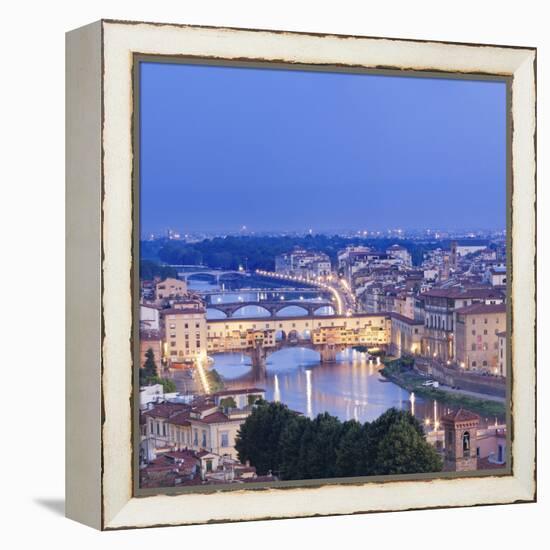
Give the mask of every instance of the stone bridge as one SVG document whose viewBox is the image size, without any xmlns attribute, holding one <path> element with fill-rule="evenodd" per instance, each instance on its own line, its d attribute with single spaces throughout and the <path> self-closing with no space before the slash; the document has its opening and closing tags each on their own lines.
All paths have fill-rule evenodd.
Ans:
<svg viewBox="0 0 550 550">
<path fill-rule="evenodd" d="M 269 355 L 285 347 L 304 347 L 318 351 L 322 364 L 336 361 L 336 353 L 357 345 L 385 350 L 390 342 L 391 326 L 390 316 L 384 312 L 379 314 L 355 314 L 348 316 L 329 315 L 282 317 L 208 319 L 207 327 L 208 355 L 230 352 L 240 352 L 248 354 L 251 358 L 253 374 L 258 379 L 266 376 L 266 360 Z M 317 302 L 314 307 L 321 307 Z"/>
<path fill-rule="evenodd" d="M 323 301 L 309 302 L 298 300 L 290 300 L 286 301 L 251 301 L 235 302 L 224 304 L 207 304 L 206 308 L 223 312 L 227 318 L 233 318 L 236 312 L 248 306 L 253 306 L 261 308 L 268 312 L 270 318 L 276 317 L 278 313 L 288 307 L 293 306 L 300 307 L 310 316 L 314 316 L 317 311 L 324 307 L 330 306 L 334 312 L 334 307 L 331 301 Z"/>
<path fill-rule="evenodd" d="M 256 379 L 260 380 L 265 378 L 267 373 L 266 365 L 268 356 L 284 348 L 293 347 L 299 347 L 311 349 L 320 353 L 320 363 L 332 363 L 336 362 L 336 354 L 351 346 L 348 344 L 329 343 L 319 344 L 315 344 L 309 339 L 290 339 L 279 342 L 274 346 L 266 347 L 259 343 L 246 350 L 251 357 L 253 374 Z"/>
<path fill-rule="evenodd" d="M 187 281 L 191 278 L 195 278 L 198 276 L 207 277 L 218 282 L 219 282 L 221 278 L 228 278 L 243 277 L 248 276 L 246 272 L 234 270 L 219 270 L 208 268 L 204 268 L 196 267 L 192 269 L 188 266 L 171 265 L 177 272 L 179 278 Z"/>
</svg>

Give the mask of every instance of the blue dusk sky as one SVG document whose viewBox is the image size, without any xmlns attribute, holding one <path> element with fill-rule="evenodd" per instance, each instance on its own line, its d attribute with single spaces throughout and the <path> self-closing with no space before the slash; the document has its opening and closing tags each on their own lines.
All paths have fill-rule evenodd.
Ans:
<svg viewBox="0 0 550 550">
<path fill-rule="evenodd" d="M 446 229 L 505 229 L 506 146 L 506 88 L 503 82 L 479 81 L 156 63 L 141 63 L 141 234 L 158 233 L 170 228 L 185 232 L 234 232 L 244 225 L 251 231 L 325 231 L 441 228 Z"/>
</svg>

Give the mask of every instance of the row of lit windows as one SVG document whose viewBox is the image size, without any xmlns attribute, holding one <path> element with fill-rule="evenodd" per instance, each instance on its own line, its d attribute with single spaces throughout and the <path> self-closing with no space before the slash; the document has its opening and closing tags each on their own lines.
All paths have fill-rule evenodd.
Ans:
<svg viewBox="0 0 550 550">
<path fill-rule="evenodd" d="M 471 346 L 471 351 L 488 351 L 489 347 L 489 343 L 485 342 L 481 344 L 472 343 Z M 498 342 L 494 342 L 493 347 L 494 350 L 498 350 Z"/>
<path fill-rule="evenodd" d="M 481 365 L 480 366 L 486 367 L 488 366 L 488 362 L 485 360 L 483 360 Z M 472 361 L 471 363 L 471 367 L 477 367 L 477 363 L 476 361 Z"/>
<path fill-rule="evenodd" d="M 169 329 L 174 330 L 176 329 L 176 324 L 174 323 L 170 323 L 169 325 Z M 184 325 L 184 329 L 189 329 L 189 323 L 185 323 Z M 200 323 L 195 323 L 195 327 L 196 329 L 200 329 Z"/>
<path fill-rule="evenodd" d="M 330 326 L 323 325 L 323 322 L 318 322 L 317 327 L 320 328 L 331 328 L 335 326 L 335 322 L 331 322 Z M 364 326 L 369 328 L 374 323 L 370 320 L 365 322 Z M 270 329 L 272 328 L 270 323 L 265 323 L 265 329 Z M 278 329 L 282 329 L 286 326 L 281 323 L 279 323 Z M 258 328 L 255 322 L 250 328 L 254 329 Z M 362 321 L 358 320 L 356 322 L 356 326 L 360 326 Z M 343 326 L 345 329 L 348 325 L 348 321 L 345 321 Z M 380 321 L 380 325 L 384 325 L 385 321 L 382 318 Z M 225 324 L 225 330 L 230 330 L 230 326 Z M 309 329 L 309 322 L 305 322 L 305 327 Z M 243 330 L 243 326 L 242 324 L 238 326 L 239 330 Z M 292 323 L 292 328 L 296 328 L 296 323 Z M 210 332 L 210 326 L 208 330 Z"/>
</svg>

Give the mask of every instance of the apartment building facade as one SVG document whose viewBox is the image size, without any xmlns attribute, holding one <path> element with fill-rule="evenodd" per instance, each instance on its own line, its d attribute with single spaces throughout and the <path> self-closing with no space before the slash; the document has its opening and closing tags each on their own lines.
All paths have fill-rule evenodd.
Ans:
<svg viewBox="0 0 550 550">
<path fill-rule="evenodd" d="M 454 311 L 476 303 L 492 305 L 505 303 L 505 296 L 500 290 L 488 288 L 466 288 L 452 287 L 450 288 L 433 288 L 423 293 L 421 297 L 424 303 L 425 328 L 424 332 L 423 349 L 425 354 L 444 361 L 452 360 L 455 355 L 454 335 L 455 325 Z"/>
<path fill-rule="evenodd" d="M 455 358 L 460 365 L 469 370 L 488 372 L 492 374 L 501 374 L 500 352 L 503 345 L 501 334 L 506 330 L 506 304 L 495 304 L 475 303 L 455 310 Z"/>
<path fill-rule="evenodd" d="M 172 363 L 180 363 L 193 362 L 204 356 L 207 346 L 207 329 L 206 312 L 203 307 L 196 306 L 192 307 L 173 307 L 168 309 L 162 310 L 162 315 L 165 339 L 166 343 L 166 358 Z"/>
</svg>

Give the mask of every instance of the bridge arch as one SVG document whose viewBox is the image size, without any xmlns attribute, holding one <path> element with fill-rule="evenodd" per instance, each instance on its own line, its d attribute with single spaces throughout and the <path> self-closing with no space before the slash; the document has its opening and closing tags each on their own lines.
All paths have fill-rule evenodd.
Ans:
<svg viewBox="0 0 550 550">
<path fill-rule="evenodd" d="M 299 341 L 300 339 L 300 333 L 298 330 L 294 329 L 293 329 L 289 331 L 288 334 L 287 340 L 290 342 L 295 341 Z"/>
<path fill-rule="evenodd" d="M 239 306 L 233 310 L 232 317 L 235 318 L 243 317 L 244 318 L 258 318 L 271 317 L 271 311 L 265 307 L 260 304 L 256 304 L 252 305 L 243 304 L 242 306 Z M 251 309 L 253 314 L 251 316 Z"/>
<path fill-rule="evenodd" d="M 208 305 L 206 309 L 206 313 L 207 319 L 224 319 L 229 318 L 227 312 L 222 309 L 217 307 L 214 305 Z"/>
<path fill-rule="evenodd" d="M 320 360 L 320 355 L 319 351 L 315 349 L 311 346 L 304 342 L 300 342 L 294 346 L 288 347 L 284 346 L 271 350 L 268 356 L 270 358 L 266 364 L 266 372 L 273 368 L 273 363 L 277 361 L 276 356 L 279 354 L 283 354 L 290 349 L 295 350 L 299 350 L 305 353 L 304 358 L 308 361 L 316 362 Z M 282 372 L 276 370 L 274 372 Z"/>
<path fill-rule="evenodd" d="M 309 311 L 307 307 L 297 304 L 291 304 L 287 305 L 284 305 L 277 309 L 275 316 L 278 317 L 288 317 L 308 315 Z M 297 308 L 301 311 L 296 311 Z M 292 310 L 289 309 L 292 308 Z"/>
</svg>

